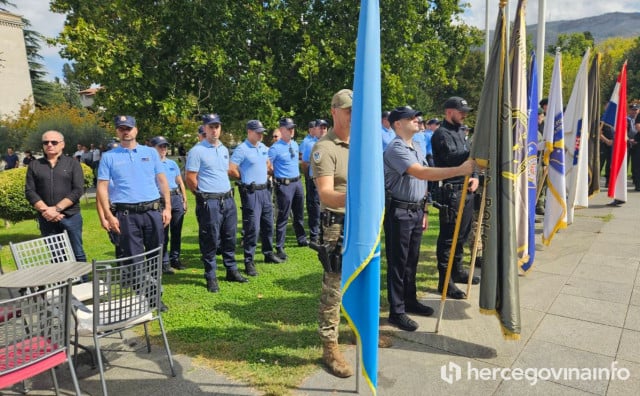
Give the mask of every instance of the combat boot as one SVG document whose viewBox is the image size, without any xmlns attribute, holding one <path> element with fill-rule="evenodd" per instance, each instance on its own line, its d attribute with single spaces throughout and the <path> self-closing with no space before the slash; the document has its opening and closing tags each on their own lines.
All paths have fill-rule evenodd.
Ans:
<svg viewBox="0 0 640 396">
<path fill-rule="evenodd" d="M 323 355 L 322 359 L 330 372 L 334 375 L 341 378 L 346 378 L 351 376 L 354 374 L 353 370 L 349 364 L 344 358 L 343 354 L 340 350 L 337 342 L 324 342 L 323 347 Z"/>
</svg>

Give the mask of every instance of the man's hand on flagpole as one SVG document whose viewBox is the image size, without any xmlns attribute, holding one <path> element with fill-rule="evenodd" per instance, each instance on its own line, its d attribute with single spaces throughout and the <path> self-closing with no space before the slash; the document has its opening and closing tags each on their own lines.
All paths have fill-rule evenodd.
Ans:
<svg viewBox="0 0 640 396">
<path fill-rule="evenodd" d="M 474 177 L 470 177 L 472 178 L 469 178 L 469 191 L 471 192 L 475 192 L 477 189 L 479 185 L 479 179 Z"/>
</svg>

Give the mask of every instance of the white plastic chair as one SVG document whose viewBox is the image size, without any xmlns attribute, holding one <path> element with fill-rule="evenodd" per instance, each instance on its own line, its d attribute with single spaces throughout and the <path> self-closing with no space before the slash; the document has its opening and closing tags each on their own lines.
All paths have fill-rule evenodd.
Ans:
<svg viewBox="0 0 640 396">
<path fill-rule="evenodd" d="M 93 272 L 93 295 L 98 297 L 94 299 L 93 304 L 77 310 L 78 328 L 78 334 L 93 337 L 102 385 L 103 395 L 108 395 L 103 364 L 100 350 L 100 339 L 110 335 L 138 325 L 144 325 L 148 353 L 152 351 L 147 326 L 150 321 L 158 321 L 169 363 L 172 376 L 176 376 L 174 365 L 160 310 L 162 263 L 162 245 L 155 249 L 139 255 L 125 258 L 92 262 Z"/>
</svg>

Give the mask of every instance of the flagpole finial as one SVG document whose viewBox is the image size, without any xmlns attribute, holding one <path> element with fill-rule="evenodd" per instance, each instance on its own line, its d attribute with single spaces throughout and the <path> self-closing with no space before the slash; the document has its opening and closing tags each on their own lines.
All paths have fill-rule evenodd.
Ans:
<svg viewBox="0 0 640 396">
<path fill-rule="evenodd" d="M 508 2 L 508 0 L 500 0 L 500 7 L 502 8 L 506 6 Z"/>
</svg>

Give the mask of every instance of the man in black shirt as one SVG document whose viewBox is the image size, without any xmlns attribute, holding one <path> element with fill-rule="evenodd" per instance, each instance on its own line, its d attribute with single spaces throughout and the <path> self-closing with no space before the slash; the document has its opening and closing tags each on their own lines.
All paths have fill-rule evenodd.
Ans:
<svg viewBox="0 0 640 396">
<path fill-rule="evenodd" d="M 441 188 L 439 218 L 440 230 L 437 243 L 437 255 L 439 275 L 438 291 L 442 293 L 456 222 L 457 214 L 463 189 L 468 189 L 463 208 L 463 213 L 458 235 L 451 277 L 449 283 L 447 294 L 452 299 L 464 299 L 467 294 L 455 286 L 454 282 L 467 283 L 469 273 L 462 268 L 463 248 L 470 233 L 473 211 L 474 192 L 478 188 L 479 180 L 474 172 L 469 180 L 469 186 L 463 185 L 465 177 L 459 176 L 445 179 Z M 470 150 L 464 132 L 461 128 L 467 113 L 472 110 L 464 99 L 457 97 L 451 97 L 445 103 L 445 118 L 432 137 L 432 145 L 435 167 L 453 167 L 460 166 L 469 158 Z M 473 277 L 472 284 L 479 283 L 479 277 Z"/>
<path fill-rule="evenodd" d="M 63 155 L 65 145 L 63 135 L 56 131 L 48 131 L 43 134 L 42 139 L 44 157 L 34 160 L 29 164 L 27 172 L 25 192 L 27 200 L 39 212 L 38 219 L 41 235 L 46 236 L 61 233 L 66 229 L 77 261 L 86 261 L 86 257 L 82 243 L 82 230 L 83 224 L 79 202 L 84 190 L 84 176 L 80 163 L 74 159 Z"/>
</svg>

